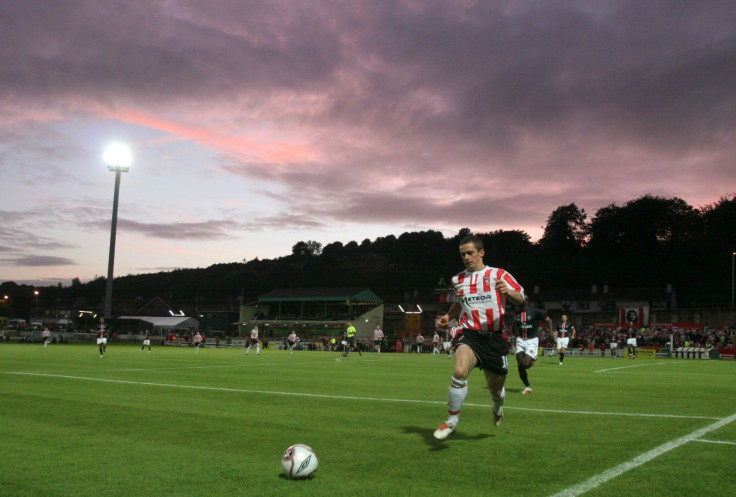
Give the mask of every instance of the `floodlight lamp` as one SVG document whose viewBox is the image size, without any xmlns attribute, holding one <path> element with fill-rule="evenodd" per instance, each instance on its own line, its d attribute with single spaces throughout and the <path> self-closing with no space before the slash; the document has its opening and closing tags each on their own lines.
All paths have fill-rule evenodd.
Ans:
<svg viewBox="0 0 736 497">
<path fill-rule="evenodd" d="M 132 156 L 129 148 L 125 144 L 117 142 L 107 147 L 104 154 L 104 159 L 110 171 L 115 171 L 128 172 L 132 161 Z"/>
</svg>

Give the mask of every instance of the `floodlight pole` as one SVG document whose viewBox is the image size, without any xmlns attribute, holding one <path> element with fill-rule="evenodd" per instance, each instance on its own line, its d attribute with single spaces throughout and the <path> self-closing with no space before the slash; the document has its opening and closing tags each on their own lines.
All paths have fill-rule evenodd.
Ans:
<svg viewBox="0 0 736 497">
<path fill-rule="evenodd" d="M 111 318 L 112 308 L 113 278 L 114 261 L 116 240 L 117 218 L 121 172 L 128 172 L 130 167 L 131 157 L 129 149 L 124 145 L 119 142 L 108 147 L 105 153 L 105 159 L 109 170 L 116 172 L 115 181 L 110 241 L 105 303 L 104 318 Z"/>
<path fill-rule="evenodd" d="M 114 262 L 116 239 L 117 217 L 119 196 L 119 192 L 121 177 L 121 168 L 117 167 L 109 166 L 110 171 L 115 170 L 115 181 L 111 229 L 107 277 L 106 284 L 106 291 L 104 317 L 107 319 L 111 317 L 112 305 L 113 283 Z"/>
</svg>

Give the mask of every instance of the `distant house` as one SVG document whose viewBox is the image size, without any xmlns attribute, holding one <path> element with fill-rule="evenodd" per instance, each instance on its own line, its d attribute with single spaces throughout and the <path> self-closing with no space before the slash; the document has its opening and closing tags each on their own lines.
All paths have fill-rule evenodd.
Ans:
<svg viewBox="0 0 736 497">
<path fill-rule="evenodd" d="M 530 306 L 551 311 L 553 315 L 559 316 L 564 313 L 568 313 L 583 317 L 583 321 L 585 315 L 617 323 L 624 323 L 633 322 L 639 325 L 645 325 L 649 323 L 651 311 L 676 310 L 677 306 L 676 294 L 671 285 L 661 288 L 612 288 L 605 284 L 601 286 L 593 285 L 588 288 L 552 288 L 544 289 L 537 286 L 526 289 L 527 298 Z"/>
</svg>

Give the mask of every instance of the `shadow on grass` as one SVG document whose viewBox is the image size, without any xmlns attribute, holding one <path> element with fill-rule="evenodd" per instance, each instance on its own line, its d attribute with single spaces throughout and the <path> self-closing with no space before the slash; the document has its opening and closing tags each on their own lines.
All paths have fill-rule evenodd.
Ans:
<svg viewBox="0 0 736 497">
<path fill-rule="evenodd" d="M 493 435 L 482 433 L 471 436 L 463 433 L 462 431 L 456 432 L 449 436 L 447 440 L 439 440 L 435 439 L 433 434 L 434 430 L 425 427 L 411 426 L 403 426 L 403 432 L 409 434 L 415 434 L 421 436 L 424 440 L 425 444 L 429 446 L 429 450 L 434 451 L 443 450 L 448 448 L 448 442 L 452 443 L 457 442 L 481 440 L 493 436 Z"/>
</svg>

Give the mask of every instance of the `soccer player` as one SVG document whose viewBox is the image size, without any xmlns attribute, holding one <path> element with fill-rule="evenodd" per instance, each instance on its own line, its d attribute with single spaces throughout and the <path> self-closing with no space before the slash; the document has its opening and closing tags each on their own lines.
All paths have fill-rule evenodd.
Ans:
<svg viewBox="0 0 736 497">
<path fill-rule="evenodd" d="M 483 371 L 492 402 L 493 424 L 499 427 L 504 419 L 503 408 L 505 397 L 504 385 L 508 369 L 508 343 L 503 333 L 505 305 L 508 301 L 517 306 L 522 306 L 526 299 L 523 288 L 511 274 L 502 269 L 488 266 L 483 261 L 485 253 L 482 240 L 476 236 L 471 235 L 461 238 L 459 245 L 459 251 L 466 270 L 452 278 L 452 284 L 457 298 L 447 313 L 439 319 L 438 324 L 444 328 L 456 317 L 462 330 L 457 342 L 454 369 L 448 393 L 448 418 L 434 433 L 435 439 L 444 440 L 457 429 L 459 414 L 468 391 L 468 376 L 476 366 Z"/>
<path fill-rule="evenodd" d="M 287 341 L 289 346 L 290 352 L 290 354 L 293 354 L 293 350 L 296 344 L 297 339 L 297 335 L 293 329 L 289 335 L 288 334 Z"/>
<path fill-rule="evenodd" d="M 199 330 L 197 330 L 193 340 L 195 347 L 195 354 L 199 352 L 199 349 L 203 339 L 202 340 L 202 335 L 201 335 Z"/>
<path fill-rule="evenodd" d="M 381 343 L 384 337 L 384 333 L 383 332 L 380 328 L 381 327 L 377 325 L 375 330 L 374 331 L 374 335 L 373 340 L 374 344 L 374 348 L 379 356 L 380 356 L 381 349 L 380 351 Z"/>
<path fill-rule="evenodd" d="M 250 341 L 248 346 L 246 350 L 246 355 L 248 355 L 251 348 L 254 344 L 256 347 L 256 355 L 260 355 L 260 349 L 259 334 L 258 325 L 254 325 L 254 327 L 250 333 Z"/>
<path fill-rule="evenodd" d="M 562 367 L 566 350 L 569 344 L 569 340 L 575 338 L 576 332 L 575 326 L 568 322 L 568 318 L 566 314 L 561 315 L 561 320 L 557 325 L 553 336 L 556 340 L 556 344 L 559 355 L 559 365 Z"/>
<path fill-rule="evenodd" d="M 612 330 L 611 333 L 610 341 L 609 345 L 610 349 L 610 354 L 611 358 L 617 358 L 618 342 L 618 338 L 616 330 Z"/>
<path fill-rule="evenodd" d="M 432 354 L 434 355 L 436 354 L 440 354 L 440 349 L 439 351 L 440 343 L 440 338 L 438 333 L 436 329 L 432 340 L 433 350 Z"/>
<path fill-rule="evenodd" d="M 47 345 L 50 341 L 51 339 L 51 331 L 49 330 L 47 326 L 45 326 L 42 332 L 43 348 L 46 349 Z"/>
<path fill-rule="evenodd" d="M 356 345 L 356 329 L 353 325 L 352 322 L 348 322 L 345 334 L 345 350 L 343 354 L 344 357 L 347 357 L 350 350 L 353 349 L 357 351 L 361 357 L 362 355 L 360 350 Z"/>
<path fill-rule="evenodd" d="M 419 333 L 416 337 L 416 350 L 417 354 L 421 353 L 424 341 L 424 337 L 420 334 Z"/>
<path fill-rule="evenodd" d="M 632 324 L 630 324 L 627 334 L 627 348 L 628 358 L 634 360 L 637 356 L 637 349 L 636 351 L 637 344 L 636 331 Z"/>
<path fill-rule="evenodd" d="M 151 345 L 150 334 L 149 330 L 145 330 L 145 334 L 143 339 L 141 351 L 145 350 L 146 345 L 148 347 L 148 351 L 150 354 L 151 349 Z"/>
<path fill-rule="evenodd" d="M 450 359 L 455 351 L 457 339 L 458 339 L 461 333 L 461 328 L 455 322 L 446 333 L 444 345 L 444 348 L 447 353 L 448 360 Z"/>
<path fill-rule="evenodd" d="M 104 358 L 104 352 L 106 351 L 107 339 L 106 334 L 107 336 L 107 327 L 104 322 L 104 317 L 100 317 L 99 332 L 97 340 L 97 344 L 99 349 L 100 354 L 100 358 Z"/>
<path fill-rule="evenodd" d="M 542 322 L 547 322 L 551 330 L 552 322 L 548 315 L 538 309 L 523 309 L 517 316 L 514 323 L 514 327 L 516 332 L 516 358 L 519 376 L 525 386 L 522 394 L 528 394 L 532 392 L 528 376 L 527 370 L 531 368 L 537 359 L 539 343 L 539 327 Z"/>
</svg>

